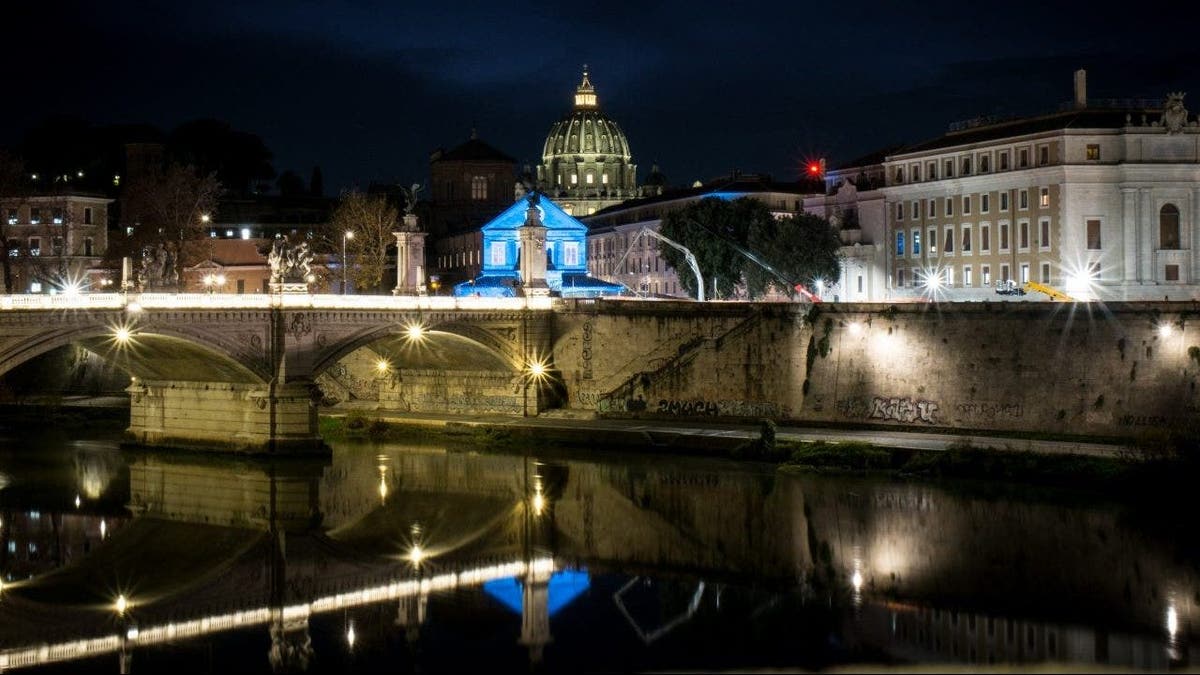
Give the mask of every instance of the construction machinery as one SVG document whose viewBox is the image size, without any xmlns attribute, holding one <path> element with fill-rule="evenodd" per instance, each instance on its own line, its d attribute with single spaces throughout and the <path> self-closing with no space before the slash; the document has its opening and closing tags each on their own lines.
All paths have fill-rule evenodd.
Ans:
<svg viewBox="0 0 1200 675">
<path fill-rule="evenodd" d="M 1077 302 L 1077 299 L 1048 285 L 1032 281 L 1027 281 L 1021 286 L 1014 280 L 1001 280 L 996 283 L 996 293 L 1000 295 L 1010 295 L 1023 296 L 1030 292 L 1042 293 L 1048 296 L 1052 301 L 1065 302 Z"/>
</svg>

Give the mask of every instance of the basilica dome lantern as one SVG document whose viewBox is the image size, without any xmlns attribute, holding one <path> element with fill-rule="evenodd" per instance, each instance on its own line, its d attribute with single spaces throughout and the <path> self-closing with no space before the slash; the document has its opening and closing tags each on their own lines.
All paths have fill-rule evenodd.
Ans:
<svg viewBox="0 0 1200 675">
<path fill-rule="evenodd" d="M 573 110 L 552 125 L 544 145 L 542 164 L 538 168 L 538 179 L 546 193 L 553 196 L 570 213 L 577 216 L 587 215 L 605 207 L 637 196 L 636 173 L 626 136 L 617 123 L 600 111 L 599 99 L 585 66 L 582 79 L 575 93 Z"/>
</svg>

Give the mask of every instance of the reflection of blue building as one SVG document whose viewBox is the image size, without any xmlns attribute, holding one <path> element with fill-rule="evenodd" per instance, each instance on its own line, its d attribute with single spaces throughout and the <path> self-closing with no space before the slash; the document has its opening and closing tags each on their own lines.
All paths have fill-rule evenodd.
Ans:
<svg viewBox="0 0 1200 675">
<path fill-rule="evenodd" d="M 590 277 L 587 270 L 587 226 L 575 219 L 543 195 L 535 206 L 540 211 L 541 226 L 545 227 L 546 282 L 552 293 L 567 297 L 592 297 L 622 294 L 622 286 Z M 482 274 L 474 280 L 458 284 L 454 288 L 455 296 L 513 297 L 519 295 L 521 287 L 519 229 L 525 225 L 530 202 L 522 198 L 482 227 Z"/>
</svg>

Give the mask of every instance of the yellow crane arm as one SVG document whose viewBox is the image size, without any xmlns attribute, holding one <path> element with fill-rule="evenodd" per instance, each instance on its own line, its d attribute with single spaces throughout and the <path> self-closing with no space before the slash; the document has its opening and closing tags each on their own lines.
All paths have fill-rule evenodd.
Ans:
<svg viewBox="0 0 1200 675">
<path fill-rule="evenodd" d="M 1069 302 L 1077 302 L 1076 299 L 1054 288 L 1047 285 L 1032 281 L 1027 281 L 1024 286 L 1026 291 L 1033 291 L 1042 293 L 1050 297 L 1052 301 Z"/>
</svg>

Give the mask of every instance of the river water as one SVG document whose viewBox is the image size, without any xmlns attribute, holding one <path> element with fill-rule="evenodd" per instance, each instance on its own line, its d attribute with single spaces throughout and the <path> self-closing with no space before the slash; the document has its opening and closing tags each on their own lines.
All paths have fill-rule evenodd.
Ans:
<svg viewBox="0 0 1200 675">
<path fill-rule="evenodd" d="M 0 440 L 0 669 L 42 672 L 343 672 L 614 671 L 772 668 L 797 670 L 866 665 L 1068 663 L 1157 670 L 1194 664 L 1200 554 L 1189 516 L 1085 493 L 802 473 L 724 461 L 540 450 L 482 452 L 448 445 L 339 443 L 325 459 L 271 462 L 224 459 L 203 454 L 122 452 L 113 438 L 7 433 Z"/>
</svg>

